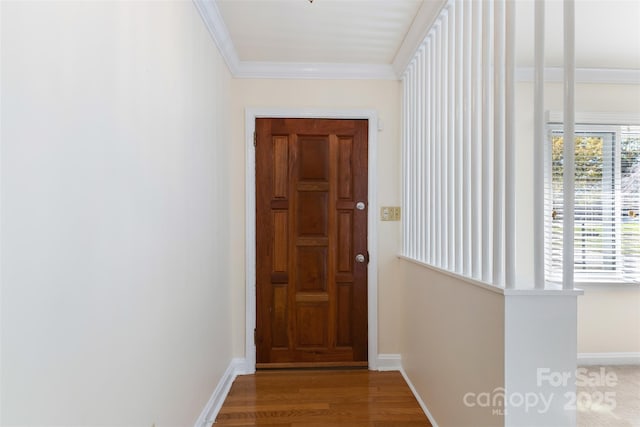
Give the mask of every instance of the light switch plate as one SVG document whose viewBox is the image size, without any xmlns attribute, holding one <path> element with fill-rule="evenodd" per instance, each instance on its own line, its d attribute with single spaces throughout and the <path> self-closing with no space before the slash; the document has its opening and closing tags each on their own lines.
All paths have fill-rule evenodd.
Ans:
<svg viewBox="0 0 640 427">
<path fill-rule="evenodd" d="M 381 208 L 381 220 L 384 221 L 400 221 L 401 217 L 401 209 L 400 207 L 388 206 L 384 206 L 382 207 Z"/>
</svg>

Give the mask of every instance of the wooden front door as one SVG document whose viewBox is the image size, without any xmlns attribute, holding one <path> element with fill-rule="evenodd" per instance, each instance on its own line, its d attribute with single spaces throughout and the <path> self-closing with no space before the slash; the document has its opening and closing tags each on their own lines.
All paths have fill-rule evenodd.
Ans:
<svg viewBox="0 0 640 427">
<path fill-rule="evenodd" d="M 256 119 L 256 266 L 257 278 L 256 359 L 258 368 L 317 366 L 367 366 L 368 331 L 367 322 L 367 242 L 368 126 L 366 120 L 291 119 Z"/>
</svg>

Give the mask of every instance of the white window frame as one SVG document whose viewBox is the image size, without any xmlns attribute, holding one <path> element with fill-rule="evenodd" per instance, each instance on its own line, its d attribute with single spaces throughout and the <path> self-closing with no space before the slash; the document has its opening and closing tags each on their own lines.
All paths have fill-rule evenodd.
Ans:
<svg viewBox="0 0 640 427">
<path fill-rule="evenodd" d="M 613 162 L 603 162 L 603 175 L 615 173 L 614 182 L 619 182 L 621 178 L 621 154 L 622 128 L 629 126 L 640 126 L 640 116 L 632 114 L 610 113 L 576 113 L 576 134 L 591 132 L 595 134 L 602 133 L 608 133 L 613 134 Z M 576 284 L 583 286 L 595 285 L 610 286 L 616 285 L 640 287 L 640 282 L 628 282 L 621 278 L 617 280 L 611 275 L 604 273 L 583 273 L 579 270 L 575 271 Z M 620 191 L 615 191 L 614 198 L 615 236 L 613 240 L 616 257 L 621 256 L 622 250 L 622 226 L 621 195 Z M 550 156 L 551 137 L 552 131 L 562 131 L 563 119 L 562 112 L 547 112 L 547 125 L 545 143 L 545 156 Z M 553 238 L 548 236 L 545 240 L 545 259 L 548 247 Z M 545 230 L 547 230 L 550 213 L 545 208 Z M 545 170 L 547 183 L 550 183 L 552 170 Z M 548 283 L 548 272 L 545 271 L 545 279 Z M 547 184 L 544 191 L 548 191 Z M 549 268 L 545 262 L 545 269 Z"/>
</svg>

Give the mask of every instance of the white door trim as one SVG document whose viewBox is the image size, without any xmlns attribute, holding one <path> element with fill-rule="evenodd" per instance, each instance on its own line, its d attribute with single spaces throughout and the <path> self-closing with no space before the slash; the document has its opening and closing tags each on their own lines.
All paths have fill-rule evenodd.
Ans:
<svg viewBox="0 0 640 427">
<path fill-rule="evenodd" d="M 378 122 L 377 112 L 373 110 L 327 109 L 248 108 L 245 112 L 245 124 L 246 168 L 245 183 L 246 205 L 245 210 L 246 262 L 245 266 L 246 278 L 246 287 L 245 356 L 247 373 L 255 372 L 256 350 L 254 339 L 254 330 L 256 326 L 256 261 L 255 166 L 255 149 L 254 145 L 255 119 L 263 117 L 311 118 L 368 119 L 368 244 L 370 256 L 368 268 L 368 363 L 371 370 L 377 370 L 378 348 L 378 289 L 377 278 L 378 274 L 377 261 L 377 151 Z"/>
</svg>

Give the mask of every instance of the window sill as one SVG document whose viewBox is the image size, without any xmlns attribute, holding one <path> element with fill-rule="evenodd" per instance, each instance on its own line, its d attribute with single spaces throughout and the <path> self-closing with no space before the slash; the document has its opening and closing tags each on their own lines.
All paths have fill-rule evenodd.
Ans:
<svg viewBox="0 0 640 427">
<path fill-rule="evenodd" d="M 640 283 L 635 283 L 613 282 L 578 282 L 574 284 L 576 288 L 587 289 L 640 289 Z"/>
</svg>

